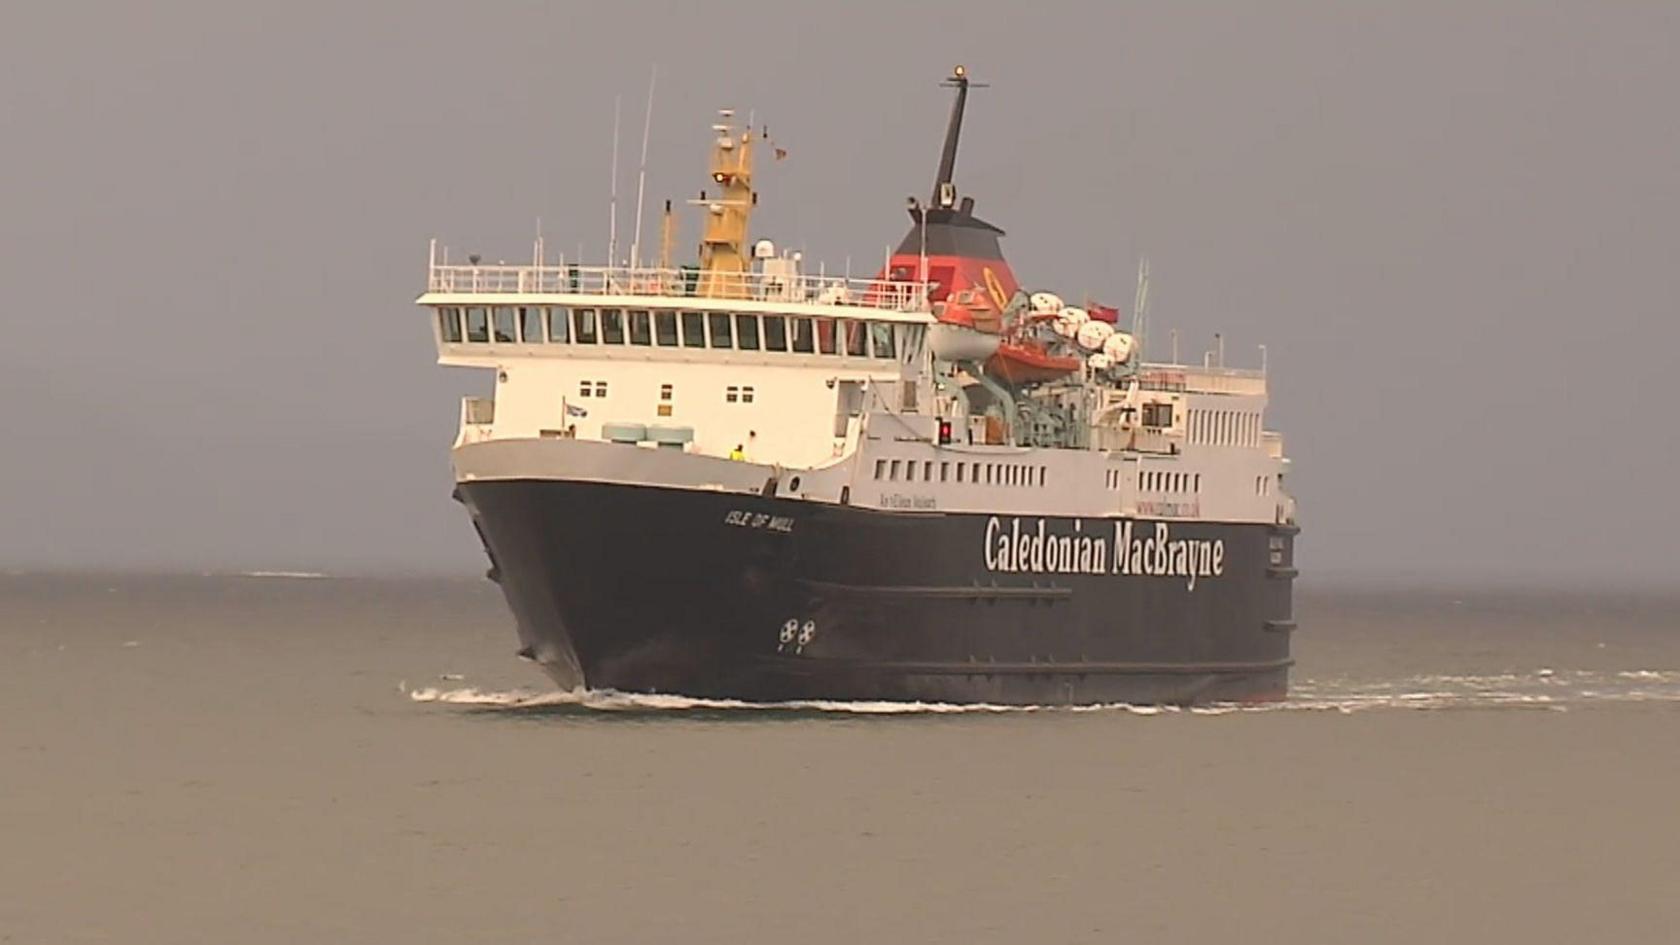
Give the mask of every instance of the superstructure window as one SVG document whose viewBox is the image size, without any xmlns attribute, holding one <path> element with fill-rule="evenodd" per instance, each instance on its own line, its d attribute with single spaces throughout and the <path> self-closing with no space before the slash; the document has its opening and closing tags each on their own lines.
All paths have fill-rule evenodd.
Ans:
<svg viewBox="0 0 1680 945">
<path fill-rule="evenodd" d="M 555 307 L 548 309 L 548 339 L 550 343 L 567 343 L 570 338 L 570 310 L 564 307 Z"/>
<path fill-rule="evenodd" d="M 871 336 L 873 357 L 889 359 L 896 357 L 893 335 L 893 327 L 892 323 L 872 322 L 869 327 Z"/>
<path fill-rule="evenodd" d="M 598 329 L 596 313 L 595 309 L 575 309 L 573 314 L 574 340 L 580 344 L 596 344 L 598 340 Z"/>
<path fill-rule="evenodd" d="M 673 384 L 662 384 L 660 388 L 660 400 L 668 402 L 673 399 Z"/>
<path fill-rule="evenodd" d="M 619 345 L 623 344 L 625 340 L 624 314 L 622 310 L 616 309 L 604 309 L 601 313 L 601 335 L 603 343 Z"/>
<path fill-rule="evenodd" d="M 737 344 L 740 350 L 758 350 L 760 346 L 758 316 L 746 314 L 738 314 L 734 316 Z"/>
<path fill-rule="evenodd" d="M 837 354 L 837 329 L 836 320 L 831 318 L 815 318 L 818 345 L 820 353 L 827 355 Z"/>
<path fill-rule="evenodd" d="M 493 309 L 494 316 L 492 321 L 493 339 L 496 343 L 513 343 L 516 339 L 515 311 L 512 307 L 504 306 L 498 306 Z"/>
<path fill-rule="evenodd" d="M 537 307 L 527 307 L 519 308 L 520 340 L 525 343 L 540 343 L 544 342 L 542 309 Z"/>
<path fill-rule="evenodd" d="M 754 388 L 751 386 L 746 386 L 742 388 L 742 403 L 752 403 L 754 400 Z"/>
<path fill-rule="evenodd" d="M 733 347 L 730 315 L 726 313 L 708 313 L 708 322 L 710 346 L 715 349 L 728 349 Z"/>
<path fill-rule="evenodd" d="M 777 315 L 763 316 L 763 330 L 764 348 L 769 351 L 784 352 L 788 350 L 788 343 L 785 317 Z"/>
<path fill-rule="evenodd" d="M 683 311 L 681 318 L 682 343 L 684 347 L 697 348 L 706 347 L 704 313 L 692 311 Z"/>
<path fill-rule="evenodd" d="M 940 466 L 940 481 L 943 482 L 948 481 L 950 470 L 950 463 L 946 461 L 941 461 Z"/>
<path fill-rule="evenodd" d="M 739 401 L 739 386 L 728 386 L 726 389 L 726 394 L 725 398 L 727 403 L 735 403 Z"/>
<path fill-rule="evenodd" d="M 890 480 L 895 481 L 899 479 L 900 464 L 900 460 L 895 459 L 890 461 L 889 476 Z"/>
<path fill-rule="evenodd" d="M 651 319 L 649 311 L 638 310 L 629 312 L 629 336 L 631 344 L 646 346 L 651 345 L 652 341 Z"/>
<path fill-rule="evenodd" d="M 489 319 L 488 310 L 482 307 L 468 307 L 466 311 L 466 337 L 468 342 L 479 343 L 487 343 L 489 339 Z"/>
<path fill-rule="evenodd" d="M 874 469 L 874 479 L 879 480 L 884 478 L 886 467 L 886 460 L 882 459 L 876 459 Z"/>
<path fill-rule="evenodd" d="M 905 463 L 905 477 L 906 481 L 916 481 L 917 462 L 912 460 Z"/>
<path fill-rule="evenodd" d="M 812 320 L 808 318 L 792 318 L 792 349 L 795 353 L 814 354 L 814 333 Z"/>
<path fill-rule="evenodd" d="M 964 482 L 964 477 L 966 462 L 960 461 L 955 464 L 955 481 L 959 483 Z"/>
<path fill-rule="evenodd" d="M 867 326 L 865 322 L 848 319 L 840 322 L 844 341 L 843 353 L 847 356 L 858 357 L 867 357 Z"/>
<path fill-rule="evenodd" d="M 678 335 L 677 316 L 675 312 L 667 311 L 657 311 L 653 313 L 655 339 L 658 345 L 670 347 L 678 345 Z"/>
<path fill-rule="evenodd" d="M 1172 426 L 1173 406 L 1170 402 L 1167 403 L 1145 403 L 1142 408 L 1142 424 L 1147 427 L 1165 428 Z"/>
<path fill-rule="evenodd" d="M 440 339 L 445 343 L 458 343 L 462 341 L 462 329 L 460 315 L 460 309 L 455 307 L 442 307 L 437 310 Z"/>
</svg>

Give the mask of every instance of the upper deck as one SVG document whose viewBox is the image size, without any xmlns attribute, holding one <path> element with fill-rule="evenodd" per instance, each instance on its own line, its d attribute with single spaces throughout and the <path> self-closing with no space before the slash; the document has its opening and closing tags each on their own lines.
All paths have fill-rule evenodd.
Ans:
<svg viewBox="0 0 1680 945">
<path fill-rule="evenodd" d="M 482 304 L 555 301 L 570 304 L 617 305 L 651 308 L 723 309 L 767 313 L 822 315 L 892 321 L 931 322 L 928 283 L 804 274 L 794 265 L 770 266 L 738 273 L 703 273 L 697 269 L 559 264 L 450 264 L 437 261 L 435 256 L 429 261 L 426 292 L 419 300 L 421 304 Z"/>
</svg>

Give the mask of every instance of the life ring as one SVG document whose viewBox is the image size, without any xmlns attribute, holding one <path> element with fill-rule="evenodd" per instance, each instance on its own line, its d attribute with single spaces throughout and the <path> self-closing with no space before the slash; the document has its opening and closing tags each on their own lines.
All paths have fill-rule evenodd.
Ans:
<svg viewBox="0 0 1680 945">
<path fill-rule="evenodd" d="M 1007 306 L 1008 297 L 994 271 L 989 267 L 983 267 L 983 276 L 987 289 L 998 310 L 1002 310 Z"/>
</svg>

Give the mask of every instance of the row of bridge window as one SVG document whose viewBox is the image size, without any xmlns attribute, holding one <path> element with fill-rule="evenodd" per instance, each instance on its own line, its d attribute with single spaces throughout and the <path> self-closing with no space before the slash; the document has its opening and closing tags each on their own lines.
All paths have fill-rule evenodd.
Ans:
<svg viewBox="0 0 1680 945">
<path fill-rule="evenodd" d="M 458 307 L 444 306 L 437 309 L 439 337 L 445 343 L 615 345 L 681 348 L 705 348 L 894 359 L 902 348 L 893 323 L 866 320 L 718 312 L 578 308 L 559 306 L 530 306 Z M 907 330 L 920 332 L 921 326 L 906 326 Z"/>
</svg>

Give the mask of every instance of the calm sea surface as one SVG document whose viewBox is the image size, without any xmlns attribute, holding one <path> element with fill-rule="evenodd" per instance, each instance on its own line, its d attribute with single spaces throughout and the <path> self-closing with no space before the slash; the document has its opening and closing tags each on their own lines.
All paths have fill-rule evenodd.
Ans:
<svg viewBox="0 0 1680 945">
<path fill-rule="evenodd" d="M 815 943 L 934 942 L 1680 942 L 1680 594 L 1301 590 L 1294 701 L 1278 709 L 1210 711 L 957 711 L 902 706 L 745 708 L 677 700 L 553 694 L 539 672 L 513 659 L 514 637 L 495 588 L 482 581 L 5 575 L 0 589 L 0 943 L 538 942 Z"/>
</svg>

